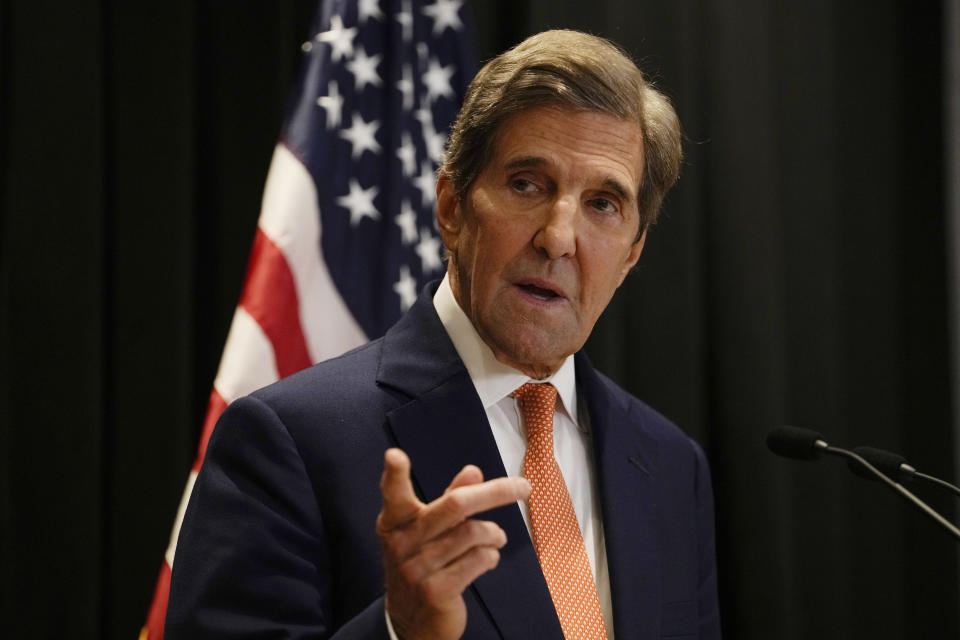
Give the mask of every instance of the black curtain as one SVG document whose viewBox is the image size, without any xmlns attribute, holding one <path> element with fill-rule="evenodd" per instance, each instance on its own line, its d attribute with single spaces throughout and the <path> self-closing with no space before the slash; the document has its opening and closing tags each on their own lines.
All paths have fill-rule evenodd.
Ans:
<svg viewBox="0 0 960 640">
<path fill-rule="evenodd" d="M 707 449 L 714 470 L 724 626 L 727 638 L 944 638 L 960 636 L 957 545 L 923 516 L 830 460 L 807 464 L 775 459 L 762 444 L 769 427 L 789 423 L 815 428 L 840 445 L 870 444 L 904 453 L 915 465 L 944 478 L 952 475 L 945 230 L 941 5 L 937 2 L 809 0 L 571 1 L 472 1 L 481 60 L 543 27 L 575 27 L 611 37 L 627 48 L 676 104 L 687 133 L 685 169 L 640 262 L 595 330 L 587 349 L 599 366 L 694 435 Z M 8 1 L 0 4 L 0 535 L 0 614 L 7 637 L 134 638 L 142 622 L 196 444 L 207 397 L 239 291 L 267 168 L 314 5 L 305 0 L 181 3 Z M 921 492 L 954 520 L 958 512 L 948 496 Z"/>
</svg>

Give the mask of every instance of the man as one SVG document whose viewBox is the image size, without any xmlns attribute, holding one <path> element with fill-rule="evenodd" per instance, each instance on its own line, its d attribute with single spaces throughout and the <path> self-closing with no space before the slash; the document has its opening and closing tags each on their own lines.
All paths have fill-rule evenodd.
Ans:
<svg viewBox="0 0 960 640">
<path fill-rule="evenodd" d="M 707 465 L 700 448 L 667 421 L 594 370 L 580 350 L 611 296 L 637 261 L 663 198 L 676 179 L 681 157 L 679 124 L 667 100 L 647 84 L 630 59 L 608 41 L 568 30 L 535 35 L 487 64 L 469 87 L 437 185 L 437 222 L 449 255 L 448 276 L 427 288 L 413 308 L 381 339 L 238 400 L 224 414 L 211 440 L 181 531 L 173 577 L 167 629 L 168 637 L 502 638 L 719 638 L 711 490 Z"/>
</svg>

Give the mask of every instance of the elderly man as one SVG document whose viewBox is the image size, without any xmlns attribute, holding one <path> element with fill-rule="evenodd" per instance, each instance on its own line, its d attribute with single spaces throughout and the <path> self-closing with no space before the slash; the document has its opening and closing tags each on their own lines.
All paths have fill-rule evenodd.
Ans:
<svg viewBox="0 0 960 640">
<path fill-rule="evenodd" d="M 711 495 L 708 467 L 699 447 L 661 416 L 598 373 L 580 351 L 598 317 L 639 257 L 664 195 L 676 180 L 681 157 L 679 124 L 667 100 L 650 86 L 630 59 L 608 41 L 568 30 L 539 33 L 488 63 L 470 85 L 437 183 L 437 222 L 450 258 L 446 279 L 428 287 L 412 309 L 381 339 L 238 400 L 228 408 L 214 434 L 179 537 L 167 627 L 168 637 L 501 638 L 719 638 Z"/>
</svg>

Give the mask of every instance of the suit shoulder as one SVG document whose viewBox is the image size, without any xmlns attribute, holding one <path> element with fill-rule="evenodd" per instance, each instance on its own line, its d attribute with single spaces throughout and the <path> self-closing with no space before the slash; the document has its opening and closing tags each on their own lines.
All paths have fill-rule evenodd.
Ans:
<svg viewBox="0 0 960 640">
<path fill-rule="evenodd" d="M 369 401 L 371 393 L 376 386 L 376 374 L 382 348 L 382 339 L 377 339 L 338 356 L 318 363 L 249 394 L 277 410 L 295 403 L 310 403 L 311 399 L 328 403 L 334 398 L 347 402 Z"/>
<path fill-rule="evenodd" d="M 668 418 L 645 402 L 624 389 L 610 378 L 604 374 L 598 371 L 597 376 L 610 393 L 617 401 L 622 403 L 624 409 L 632 419 L 638 421 L 642 429 L 662 443 L 688 449 L 692 448 L 695 455 L 702 456 L 702 451 L 700 445 Z"/>
<path fill-rule="evenodd" d="M 377 374 L 380 361 L 381 341 L 377 340 L 340 356 L 320 363 L 254 392 L 244 399 L 235 403 L 239 407 L 248 407 L 255 404 L 270 412 L 293 440 L 299 454 L 315 475 L 321 467 L 328 474 L 346 473 L 361 460 L 372 461 L 379 478 L 381 452 L 391 445 L 385 425 L 386 417 L 403 399 L 377 382 Z"/>
</svg>

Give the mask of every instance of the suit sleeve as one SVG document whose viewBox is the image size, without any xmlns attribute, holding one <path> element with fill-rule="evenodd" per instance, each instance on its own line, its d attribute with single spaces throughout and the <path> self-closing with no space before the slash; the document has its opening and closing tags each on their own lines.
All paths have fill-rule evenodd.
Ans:
<svg viewBox="0 0 960 640">
<path fill-rule="evenodd" d="M 318 502 L 295 442 L 275 412 L 259 399 L 247 397 L 232 403 L 218 422 L 188 505 L 177 545 L 165 633 L 169 639 L 270 637 L 281 638 L 388 638 L 382 597 L 371 602 L 348 621 L 331 620 L 331 552 L 326 542 Z"/>
<path fill-rule="evenodd" d="M 698 636 L 699 640 L 720 640 L 721 631 L 717 590 L 717 580 L 715 546 L 715 521 L 712 486 L 709 467 L 705 456 L 699 445 L 694 443 L 696 455 L 696 488 L 698 531 L 699 575 L 699 596 L 698 609 L 699 613 Z"/>
</svg>

